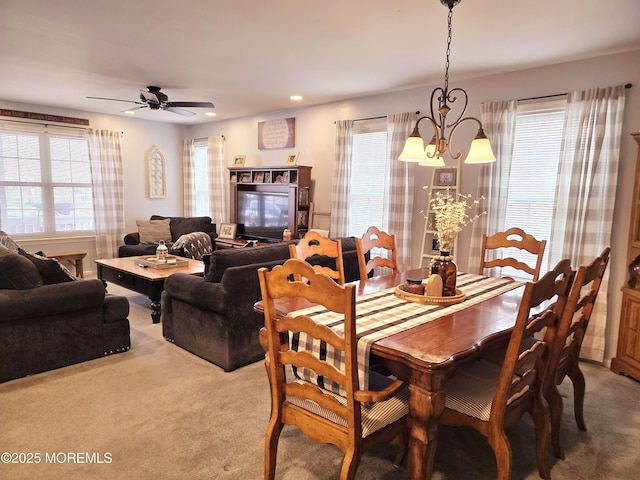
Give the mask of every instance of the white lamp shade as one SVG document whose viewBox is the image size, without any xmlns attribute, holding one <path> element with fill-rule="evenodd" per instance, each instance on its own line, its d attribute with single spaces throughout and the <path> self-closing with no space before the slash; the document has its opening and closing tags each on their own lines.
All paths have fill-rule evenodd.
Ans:
<svg viewBox="0 0 640 480">
<path fill-rule="evenodd" d="M 445 166 L 445 163 L 442 156 L 434 156 L 432 159 L 427 156 L 426 160 L 420 161 L 419 166 L 424 166 L 441 167 Z M 434 145 L 433 150 L 435 153 L 435 147 Z M 429 150 L 429 147 L 427 147 L 427 150 Z"/>
<path fill-rule="evenodd" d="M 475 138 L 472 142 L 467 156 L 464 162 L 466 164 L 478 164 L 495 162 L 496 158 L 492 150 L 489 139 L 485 137 L 486 138 Z"/>
<path fill-rule="evenodd" d="M 407 139 L 403 150 L 398 158 L 400 161 L 417 163 L 420 162 L 427 161 L 428 159 L 425 153 L 425 149 L 423 139 L 418 136 L 411 136 L 407 138 Z"/>
</svg>

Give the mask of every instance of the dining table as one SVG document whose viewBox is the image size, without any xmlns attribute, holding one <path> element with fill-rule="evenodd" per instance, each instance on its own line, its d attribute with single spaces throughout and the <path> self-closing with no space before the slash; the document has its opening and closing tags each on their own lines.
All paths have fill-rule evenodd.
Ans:
<svg viewBox="0 0 640 480">
<path fill-rule="evenodd" d="M 524 288 L 523 284 L 509 279 L 497 279 L 458 272 L 459 291 L 466 294 L 464 300 L 451 305 L 438 304 L 434 305 L 416 302 L 409 306 L 398 305 L 396 314 L 388 314 L 385 307 L 372 308 L 367 305 L 375 301 L 410 302 L 397 294 L 396 288 L 408 279 L 429 278 L 430 272 L 426 267 L 389 275 L 374 277 L 356 282 L 356 330 L 359 343 L 361 326 L 372 315 L 389 319 L 392 328 L 381 326 L 370 329 L 377 332 L 366 348 L 366 367 L 386 368 L 391 374 L 407 383 L 410 392 L 408 421 L 409 435 L 409 447 L 407 463 L 408 477 L 413 480 L 428 480 L 433 470 L 435 448 L 427 449 L 427 445 L 437 446 L 438 421 L 444 410 L 447 380 L 458 368 L 476 361 L 488 352 L 507 344 L 516 319 Z M 284 297 L 275 300 L 276 313 L 283 316 L 293 313 L 313 311 L 316 306 L 301 298 Z M 255 312 L 264 313 L 262 301 L 254 305 Z M 397 316 L 405 318 L 398 321 Z"/>
</svg>

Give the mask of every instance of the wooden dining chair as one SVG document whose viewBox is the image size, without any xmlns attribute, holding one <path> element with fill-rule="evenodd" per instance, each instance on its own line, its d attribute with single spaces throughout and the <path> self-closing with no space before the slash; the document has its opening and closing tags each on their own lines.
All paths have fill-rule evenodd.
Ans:
<svg viewBox="0 0 640 480">
<path fill-rule="evenodd" d="M 570 378 L 573 386 L 574 394 L 574 416 L 579 429 L 586 430 L 584 415 L 585 379 L 579 365 L 580 352 L 585 333 L 595 304 L 602 280 L 610 258 L 610 248 L 606 247 L 599 256 L 587 265 L 581 265 L 578 269 L 574 279 L 564 312 L 558 328 L 557 335 L 558 339 L 554 344 L 550 353 L 550 361 L 553 367 L 546 389 L 545 396 L 550 405 L 552 444 L 554 453 L 558 458 L 564 458 L 560 437 L 562 418 L 563 400 L 556 386 L 561 384 L 566 376 Z"/>
<path fill-rule="evenodd" d="M 370 226 L 361 238 L 356 238 L 356 246 L 360 280 L 365 281 L 368 277 L 370 272 L 377 267 L 385 267 L 391 269 L 393 274 L 398 272 L 397 255 L 396 249 L 395 236 L 382 231 L 374 226 Z M 386 252 L 390 258 L 379 255 L 371 256 L 372 249 L 381 249 L 380 253 Z M 370 258 L 367 261 L 366 254 L 369 253 Z"/>
<path fill-rule="evenodd" d="M 332 278 L 342 286 L 345 282 L 345 277 L 343 261 L 341 241 L 338 239 L 334 241 L 314 231 L 308 231 L 304 237 L 295 244 L 289 244 L 290 257 L 309 261 L 314 256 L 329 258 L 334 264 L 333 268 L 322 263 L 318 264 L 312 261 L 315 270 L 326 274 Z"/>
<path fill-rule="evenodd" d="M 344 454 L 340 477 L 343 480 L 354 478 L 363 451 L 373 444 L 392 441 L 399 436 L 403 439 L 396 461 L 398 465 L 403 458 L 408 437 L 406 422 L 408 411 L 408 387 L 401 381 L 381 377 L 376 380 L 385 384 L 379 391 L 359 389 L 355 316 L 355 289 L 353 285 L 341 286 L 328 276 L 317 272 L 307 263 L 298 259 L 291 259 L 269 272 L 265 267 L 258 270 L 263 303 L 267 346 L 265 360 L 271 392 L 271 413 L 265 440 L 265 463 L 264 478 L 271 480 L 275 475 L 278 440 L 284 425 L 296 425 L 313 441 L 335 444 Z M 336 323 L 343 325 L 343 335 L 316 323 L 308 316 L 292 314 L 278 319 L 273 300 L 281 297 L 298 297 L 323 306 L 337 314 Z M 296 351 L 290 348 L 288 339 L 300 333 L 319 339 L 344 353 L 344 364 L 340 367 L 320 352 Z M 341 396 L 304 379 L 306 375 L 299 374 L 301 368 L 323 378 L 325 384 L 331 381 L 343 388 L 346 394 Z M 295 278 L 306 278 L 308 282 L 299 281 Z"/>
<path fill-rule="evenodd" d="M 541 396 L 546 374 L 547 344 L 544 339 L 537 339 L 535 334 L 557 326 L 564 310 L 573 274 L 569 260 L 563 260 L 537 282 L 530 282 L 526 284 L 513 330 L 501 366 L 483 359 L 466 368 L 459 368 L 445 386 L 446 397 L 444 413 L 439 421 L 443 424 L 456 427 L 465 426 L 473 428 L 486 437 L 494 452 L 497 464 L 498 480 L 507 480 L 511 478 L 512 457 L 510 444 L 504 428 L 515 425 L 525 413 L 529 413 L 534 422 L 536 435 L 536 457 L 539 474 L 544 479 L 551 478 L 547 457 L 549 429 L 549 411 Z M 534 339 L 529 348 L 521 349 L 526 339 Z"/>
<path fill-rule="evenodd" d="M 539 240 L 519 228 L 515 227 L 502 232 L 498 232 L 490 236 L 482 235 L 482 243 L 479 275 L 485 275 L 485 269 L 510 267 L 523 272 L 532 276 L 532 281 L 537 281 L 539 277 L 546 244 L 546 240 Z M 527 252 L 533 256 L 530 263 L 521 261 L 511 256 L 508 250 L 502 252 L 505 256 L 501 258 L 487 258 L 487 256 L 497 254 L 499 249 L 504 249 L 507 248 L 514 248 L 520 251 Z"/>
</svg>

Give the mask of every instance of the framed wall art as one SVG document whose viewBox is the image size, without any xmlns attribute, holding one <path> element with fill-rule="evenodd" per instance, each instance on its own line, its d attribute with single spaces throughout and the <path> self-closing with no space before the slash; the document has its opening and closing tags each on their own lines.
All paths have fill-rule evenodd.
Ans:
<svg viewBox="0 0 640 480">
<path fill-rule="evenodd" d="M 148 151 L 146 158 L 147 174 L 147 192 L 148 198 L 167 198 L 166 177 L 166 168 L 164 156 L 155 145 Z"/>
<path fill-rule="evenodd" d="M 258 150 L 285 148 L 293 148 L 295 145 L 295 118 L 288 118 L 284 119 L 274 120 L 258 122 Z"/>
</svg>

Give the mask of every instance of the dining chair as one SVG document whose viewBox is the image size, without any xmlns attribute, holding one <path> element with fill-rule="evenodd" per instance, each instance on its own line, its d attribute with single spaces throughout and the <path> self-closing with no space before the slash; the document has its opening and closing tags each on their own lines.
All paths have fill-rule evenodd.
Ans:
<svg viewBox="0 0 640 480">
<path fill-rule="evenodd" d="M 567 375 L 571 380 L 574 392 L 574 416 L 579 429 L 586 430 L 584 417 L 585 379 L 579 365 L 580 351 L 584 337 L 610 257 L 610 248 L 606 247 L 599 256 L 586 265 L 580 265 L 573 281 L 564 312 L 557 331 L 558 340 L 554 344 L 550 353 L 550 361 L 554 366 L 547 385 L 545 395 L 550 407 L 552 443 L 554 454 L 559 458 L 564 458 L 564 453 L 561 445 L 560 436 L 563 405 L 562 398 L 557 388 Z"/>
<path fill-rule="evenodd" d="M 532 276 L 534 282 L 538 280 L 547 241 L 537 239 L 520 228 L 514 227 L 502 232 L 498 232 L 490 236 L 482 235 L 482 243 L 479 275 L 485 275 L 485 269 L 510 267 L 523 272 Z M 505 249 L 508 248 L 513 248 L 523 253 L 527 252 L 532 255 L 530 262 L 536 262 L 533 264 L 514 258 L 514 250 L 501 251 L 505 255 L 501 258 L 487 258 L 488 255 L 495 256 L 500 249 Z"/>
<path fill-rule="evenodd" d="M 322 262 L 313 266 L 315 270 L 326 274 L 332 278 L 341 285 L 345 283 L 345 277 L 342 252 L 342 248 L 340 238 L 334 241 L 314 231 L 308 231 L 303 238 L 299 240 L 296 244 L 289 244 L 290 258 L 296 258 L 304 260 L 308 260 L 312 257 L 317 256 L 328 258 L 334 267 L 327 266 L 326 262 Z"/>
<path fill-rule="evenodd" d="M 536 282 L 529 282 L 525 285 L 522 299 L 502 364 L 498 365 L 485 360 L 480 360 L 466 368 L 459 368 L 445 386 L 445 409 L 440 420 L 441 424 L 457 427 L 464 426 L 473 428 L 486 437 L 494 452 L 497 465 L 497 479 L 510 480 L 512 459 L 510 444 L 504 428 L 515 425 L 525 413 L 529 413 L 535 425 L 536 441 L 536 458 L 539 475 L 544 479 L 550 479 L 550 471 L 547 456 L 549 429 L 549 411 L 541 395 L 545 381 L 548 346 L 544 339 L 538 339 L 536 334 L 558 325 L 564 309 L 573 275 L 569 260 L 563 260 Z M 525 349 L 520 348 L 526 339 L 536 339 Z M 436 448 L 429 444 L 428 448 Z"/>
<path fill-rule="evenodd" d="M 361 238 L 356 238 L 356 246 L 359 270 L 360 280 L 365 281 L 373 269 L 377 267 L 387 267 L 394 273 L 398 272 L 397 256 L 396 247 L 395 236 L 382 231 L 374 226 L 370 226 Z M 391 258 L 389 258 L 379 255 L 371 256 L 372 249 L 380 249 L 380 253 L 386 252 Z M 365 257 L 368 252 L 370 256 L 369 260 Z"/>
<path fill-rule="evenodd" d="M 264 478 L 271 480 L 275 475 L 278 440 L 284 425 L 297 425 L 312 441 L 335 444 L 344 454 L 340 477 L 343 480 L 354 478 L 363 451 L 375 443 L 389 442 L 398 437 L 402 438 L 401 447 L 396 458 L 396 465 L 403 459 L 408 439 L 406 417 L 408 413 L 408 388 L 402 381 L 376 376 L 375 382 L 383 383 L 381 390 L 360 390 L 358 376 L 355 299 L 355 285 L 342 286 L 326 275 L 315 271 L 309 264 L 299 259 L 291 259 L 269 271 L 265 267 L 258 270 L 264 310 L 266 354 L 265 359 L 271 394 L 271 412 L 265 439 L 265 463 Z M 336 324 L 343 324 L 342 335 L 314 322 L 309 316 L 295 313 L 279 318 L 273 300 L 281 297 L 303 298 L 336 313 Z M 338 366 L 322 352 L 296 351 L 290 348 L 289 339 L 301 333 L 319 339 L 344 353 L 344 362 Z M 344 388 L 344 397 L 306 380 L 307 376 L 300 373 L 302 369 L 324 379 L 324 385 L 331 381 Z M 304 277 L 308 282 L 295 279 Z"/>
</svg>

